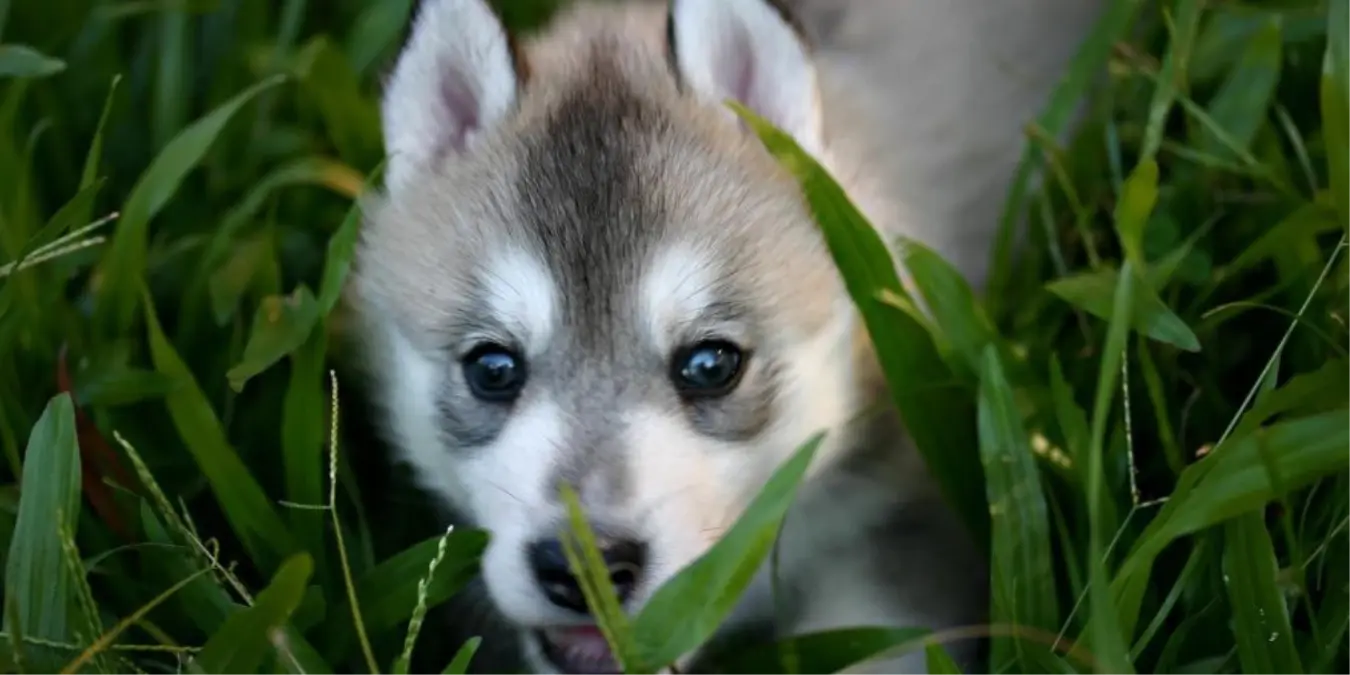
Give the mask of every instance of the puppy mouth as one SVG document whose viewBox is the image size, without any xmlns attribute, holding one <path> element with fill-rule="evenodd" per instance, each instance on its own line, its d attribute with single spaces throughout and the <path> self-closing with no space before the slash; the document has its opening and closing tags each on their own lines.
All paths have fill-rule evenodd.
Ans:
<svg viewBox="0 0 1350 675">
<path fill-rule="evenodd" d="M 542 656 L 562 673 L 610 674 L 623 673 L 601 631 L 595 626 L 568 626 L 534 630 L 534 636 L 540 646 Z"/>
</svg>

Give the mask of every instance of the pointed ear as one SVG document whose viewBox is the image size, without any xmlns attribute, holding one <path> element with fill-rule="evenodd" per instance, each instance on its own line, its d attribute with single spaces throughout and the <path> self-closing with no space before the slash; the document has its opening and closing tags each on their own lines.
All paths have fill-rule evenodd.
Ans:
<svg viewBox="0 0 1350 675">
<path fill-rule="evenodd" d="M 395 191 L 414 173 L 439 157 L 472 149 L 477 137 L 507 114 L 515 103 L 519 81 L 510 41 L 501 23 L 484 0 L 423 0 L 413 23 L 411 34 L 388 82 L 382 102 L 383 127 L 388 158 L 386 184 Z"/>
<path fill-rule="evenodd" d="M 683 84 L 721 107 L 727 99 L 735 100 L 792 135 L 806 151 L 816 153 L 821 147 L 821 115 L 815 68 L 807 42 L 785 9 L 773 0 L 671 0 L 669 8 L 668 38 L 672 61 Z"/>
</svg>

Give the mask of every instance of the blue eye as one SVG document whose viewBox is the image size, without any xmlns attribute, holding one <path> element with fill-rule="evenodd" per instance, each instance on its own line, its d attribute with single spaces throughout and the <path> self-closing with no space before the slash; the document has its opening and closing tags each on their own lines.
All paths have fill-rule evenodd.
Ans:
<svg viewBox="0 0 1350 675">
<path fill-rule="evenodd" d="M 465 379 L 471 391 L 477 398 L 488 401 L 503 402 L 513 400 L 520 392 L 526 382 L 526 373 L 524 360 L 508 349 L 497 344 L 484 344 L 474 349 L 463 359 L 462 364 Z"/>
<path fill-rule="evenodd" d="M 723 341 L 706 341 L 678 351 L 672 363 L 672 379 L 682 395 L 693 397 L 714 397 L 728 394 L 739 382 L 745 357 L 741 350 L 733 344 Z"/>
</svg>

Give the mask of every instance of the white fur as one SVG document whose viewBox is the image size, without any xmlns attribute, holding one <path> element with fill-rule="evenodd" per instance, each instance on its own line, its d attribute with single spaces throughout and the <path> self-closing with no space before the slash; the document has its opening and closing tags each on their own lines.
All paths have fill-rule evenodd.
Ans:
<svg viewBox="0 0 1350 675">
<path fill-rule="evenodd" d="M 555 496 L 546 493 L 548 472 L 555 466 L 558 453 L 565 447 L 566 420 L 555 403 L 544 400 L 534 403 L 514 415 L 501 435 L 489 446 L 478 449 L 455 467 L 465 484 L 476 486 L 464 504 L 481 519 L 480 526 L 492 532 L 492 544 L 485 554 L 482 567 L 487 586 L 498 608 L 511 620 L 522 625 L 560 624 L 576 620 L 546 601 L 522 553 L 530 541 L 554 535 L 564 515 Z"/>
<path fill-rule="evenodd" d="M 543 263 L 521 249 L 512 247 L 500 254 L 487 265 L 484 277 L 487 284 L 486 292 L 496 318 L 523 342 L 527 354 L 536 354 L 546 348 L 553 333 L 560 299 L 557 286 Z"/>
<path fill-rule="evenodd" d="M 516 98 L 517 82 L 506 36 L 498 20 L 481 0 L 424 0 L 415 19 L 411 37 L 388 82 L 382 111 L 388 161 L 386 184 L 392 193 L 399 191 L 413 173 L 424 168 L 443 152 L 461 152 L 472 147 L 477 137 L 509 111 Z"/>
<path fill-rule="evenodd" d="M 709 260 L 692 247 L 684 244 L 674 244 L 658 251 L 642 281 L 642 311 L 647 318 L 648 336 L 660 353 L 668 353 L 673 347 L 673 333 L 683 324 L 691 320 L 713 300 L 712 291 L 716 271 Z"/>
<path fill-rule="evenodd" d="M 436 410 L 437 392 L 441 382 L 443 366 L 422 353 L 388 321 L 370 322 L 378 337 L 377 348 L 395 376 L 386 379 L 384 408 L 391 417 L 390 426 L 402 453 L 417 468 L 416 477 L 427 489 L 444 498 L 455 500 L 465 493 L 464 485 L 454 473 L 442 470 L 445 450 L 437 420 L 440 413 Z"/>
<path fill-rule="evenodd" d="M 793 136 L 804 149 L 814 153 L 821 149 L 821 114 L 814 67 L 803 44 L 791 27 L 764 0 L 673 0 L 672 9 L 678 66 L 683 76 L 693 89 L 720 106 L 727 98 L 739 102 Z"/>
</svg>

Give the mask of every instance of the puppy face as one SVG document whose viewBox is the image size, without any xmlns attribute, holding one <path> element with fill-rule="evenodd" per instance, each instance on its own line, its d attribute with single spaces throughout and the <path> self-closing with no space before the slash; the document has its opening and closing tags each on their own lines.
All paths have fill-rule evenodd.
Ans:
<svg viewBox="0 0 1350 675">
<path fill-rule="evenodd" d="M 786 457 L 817 431 L 836 428 L 854 412 L 853 310 L 795 183 L 720 103 L 734 97 L 791 133 L 808 149 L 820 147 L 813 73 L 804 47 L 785 19 L 763 0 L 678 0 L 669 7 L 578 6 L 557 19 L 552 28 L 515 52 L 483 0 L 426 0 L 386 92 L 387 192 L 369 207 L 351 287 L 391 433 L 424 484 L 493 535 L 483 566 L 488 589 L 501 613 L 525 629 L 547 629 L 589 622 L 556 543 L 566 518 L 558 490 L 564 483 L 575 489 L 602 543 L 621 597 L 633 608 L 718 538 Z M 592 643 L 554 633 L 543 644 L 556 668 L 597 671 L 607 666 Z"/>
</svg>

